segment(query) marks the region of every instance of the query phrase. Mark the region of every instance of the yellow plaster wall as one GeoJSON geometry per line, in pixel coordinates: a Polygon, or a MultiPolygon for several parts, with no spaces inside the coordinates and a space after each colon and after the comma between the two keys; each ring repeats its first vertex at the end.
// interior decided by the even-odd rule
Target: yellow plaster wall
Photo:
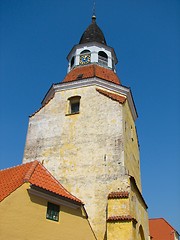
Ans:
{"type": "Polygon", "coordinates": [[[136,229],[136,236],[139,236],[139,240],[140,238],[140,237],[138,233],[139,231],[140,226],[142,226],[143,231],[145,236],[145,239],[148,239],[149,233],[148,217],[148,213],[145,205],[137,189],[131,181],[129,179],[129,183],[131,187],[131,190],[129,198],[130,202],[130,210],[131,216],[135,218],[137,220],[136,229]]]}
{"type": "Polygon", "coordinates": [[[131,214],[128,212],[130,211],[129,208],[129,199],[127,198],[122,198],[120,199],[109,199],[108,202],[108,217],[113,216],[118,216],[127,215],[131,214]]]}
{"type": "Polygon", "coordinates": [[[135,179],[139,189],[141,192],[141,185],[140,166],[140,160],[139,153],[138,140],[135,125],[129,106],[128,102],[127,100],[123,106],[123,121],[124,141],[124,162],[125,166],[128,170],[129,171],[129,175],[133,176],[135,179]]]}
{"type": "Polygon", "coordinates": [[[111,223],[113,222],[108,222],[107,225],[109,239],[116,239],[114,235],[114,233],[117,237],[120,232],[118,231],[122,231],[125,237],[126,238],[119,238],[121,239],[125,239],[130,240],[128,239],[139,240],[144,240],[144,239],[148,240],[149,233],[148,222],[148,216],[145,204],[136,186],[135,186],[133,180],[132,182],[128,176],[129,195],[129,198],[109,199],[108,201],[107,214],[107,218],[109,218],[115,216],[125,216],[129,215],[137,221],[137,223],[134,221],[129,222],[129,226],[126,222],[120,222],[122,221],[111,223]],[[128,230],[129,231],[131,232],[130,238],[128,238],[129,234],[128,230]],[[124,226],[126,228],[123,230],[124,226]],[[144,238],[141,237],[144,235],[144,238]],[[127,231],[127,227],[128,225],[128,229],[127,231]]]}
{"type": "Polygon", "coordinates": [[[107,239],[110,240],[134,240],[132,236],[133,236],[132,233],[132,222],[109,222],[107,225],[107,239]]]}
{"type": "Polygon", "coordinates": [[[51,239],[56,240],[72,240],[76,239],[81,240],[86,240],[95,239],[93,233],[89,224],[88,220],[82,217],[81,209],[74,209],[60,205],[60,218],[59,222],[52,221],[46,219],[47,201],[36,196],[28,194],[27,189],[30,185],[26,183],[19,188],[9,196],[1,202],[0,209],[0,240],[12,240],[16,239],[21,240],[30,240],[34,239],[43,240],[47,240],[51,239]]]}
{"type": "MultiPolygon", "coordinates": [[[[131,221],[127,222],[117,221],[115,222],[107,222],[107,239],[110,240],[120,240],[118,239],[124,240],[128,240],[133,239],[132,236],[132,223],[131,221]]],[[[120,198],[118,199],[109,199],[108,202],[108,209],[107,214],[108,212],[108,219],[109,217],[118,216],[125,216],[130,215],[129,200],[129,198],[120,198]]]]}

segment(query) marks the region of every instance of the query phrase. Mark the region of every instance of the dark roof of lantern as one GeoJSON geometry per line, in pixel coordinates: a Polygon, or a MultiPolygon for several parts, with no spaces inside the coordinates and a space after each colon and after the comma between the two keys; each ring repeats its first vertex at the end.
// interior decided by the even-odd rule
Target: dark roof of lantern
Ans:
{"type": "Polygon", "coordinates": [[[81,37],[79,44],[81,44],[89,42],[96,42],[107,45],[106,42],[105,38],[103,33],[96,23],[96,16],[93,15],[92,18],[92,22],[85,31],[81,37]]]}

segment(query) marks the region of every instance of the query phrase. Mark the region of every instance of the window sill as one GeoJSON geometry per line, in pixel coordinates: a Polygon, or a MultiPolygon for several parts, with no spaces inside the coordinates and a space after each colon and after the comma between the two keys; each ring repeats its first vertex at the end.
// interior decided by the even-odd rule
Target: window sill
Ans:
{"type": "Polygon", "coordinates": [[[59,218],[58,220],[48,217],[45,218],[48,220],[50,220],[55,222],[59,222],[59,218]]]}
{"type": "Polygon", "coordinates": [[[76,113],[71,113],[65,114],[65,116],[76,115],[80,113],[81,112],[74,112],[76,113]]]}

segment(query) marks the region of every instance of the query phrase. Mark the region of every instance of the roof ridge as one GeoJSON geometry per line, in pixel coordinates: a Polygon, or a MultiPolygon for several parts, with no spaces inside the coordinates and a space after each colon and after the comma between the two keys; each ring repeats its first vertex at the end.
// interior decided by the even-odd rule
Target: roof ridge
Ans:
{"type": "Polygon", "coordinates": [[[41,107],[38,108],[40,109],[38,109],[29,116],[30,118],[34,116],[35,114],[36,116],[36,112],[37,113],[42,109],[54,98],[54,93],[53,96],[51,98],[50,97],[46,103],[45,101],[45,105],[44,103],[41,107]]]}
{"type": "Polygon", "coordinates": [[[34,172],[35,169],[40,162],[36,160],[35,159],[32,163],[32,164],[29,169],[26,173],[24,177],[24,182],[28,182],[29,181],[31,177],[34,172]]]}
{"type": "MultiPolygon", "coordinates": [[[[148,220],[164,220],[171,228],[177,232],[176,230],[165,218],[161,217],[159,218],[151,218],[148,220]]],[[[178,232],[178,234],[179,234],[179,233],[178,232]]]]}
{"type": "Polygon", "coordinates": [[[54,181],[59,185],[61,186],[64,191],[73,197],[74,197],[76,202],[80,202],[80,203],[84,204],[81,200],[68,191],[60,182],[60,181],[57,180],[51,173],[48,169],[46,169],[44,165],[43,165],[39,162],[41,167],[46,171],[46,172],[53,180],[54,181]]]}
{"type": "MultiPolygon", "coordinates": [[[[23,164],[19,164],[14,166],[10,167],[12,166],[2,169],[0,169],[0,173],[2,171],[4,171],[15,168],[20,167],[23,165],[25,164],[23,164]]],[[[28,163],[24,163],[26,164],[28,163]]]]}
{"type": "Polygon", "coordinates": [[[17,189],[17,188],[26,183],[36,186],[56,194],[67,199],[69,199],[79,204],[84,205],[82,201],[72,194],[52,175],[50,171],[49,171],[44,167],[40,161],[36,160],[34,160],[6,170],[1,171],[0,174],[2,177],[0,184],[2,187],[2,191],[0,191],[0,201],[1,201],[8,196],[17,189]]]}
{"type": "Polygon", "coordinates": [[[96,77],[96,66],[97,65],[93,64],[94,76],[92,77],[96,77]]]}
{"type": "Polygon", "coordinates": [[[122,95],[123,94],[108,91],[100,89],[101,88],[96,88],[96,92],[97,91],[101,94],[107,97],[108,97],[113,100],[123,104],[126,100],[127,99],[126,96],[122,95]]]}

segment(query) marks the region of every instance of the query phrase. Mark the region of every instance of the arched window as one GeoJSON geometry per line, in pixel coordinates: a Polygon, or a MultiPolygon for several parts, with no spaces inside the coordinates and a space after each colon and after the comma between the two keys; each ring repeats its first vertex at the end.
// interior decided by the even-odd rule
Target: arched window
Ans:
{"type": "Polygon", "coordinates": [[[102,51],[99,51],[98,54],[98,63],[103,66],[107,66],[108,64],[108,57],[106,53],[102,51]]]}
{"type": "Polygon", "coordinates": [[[71,60],[71,69],[74,65],[75,60],[74,55],[71,60]]]}
{"type": "Polygon", "coordinates": [[[68,114],[74,114],[79,113],[80,109],[80,102],[81,96],[75,96],[68,98],[69,103],[68,110],[68,114]]]}
{"type": "Polygon", "coordinates": [[[84,50],[79,54],[83,54],[90,53],[90,51],[86,49],[87,50],[84,50]]]}

